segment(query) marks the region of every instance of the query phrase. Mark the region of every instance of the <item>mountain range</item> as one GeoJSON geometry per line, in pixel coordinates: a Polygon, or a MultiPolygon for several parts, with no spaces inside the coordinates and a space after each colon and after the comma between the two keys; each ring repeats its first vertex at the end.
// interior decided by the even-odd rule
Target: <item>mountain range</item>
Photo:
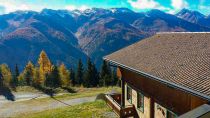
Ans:
{"type": "Polygon", "coordinates": [[[142,39],[153,35],[157,32],[205,32],[210,31],[210,15],[206,16],[196,11],[192,11],[187,9],[183,9],[176,14],[172,15],[159,10],[154,9],[147,12],[135,12],[126,8],[114,8],[108,9],[96,8],[92,8],[83,11],[75,10],[71,11],[65,10],[60,10],[44,9],[40,12],[30,11],[18,11],[7,14],[0,15],[0,63],[7,63],[12,69],[16,63],[23,69],[26,63],[30,60],[37,65],[37,59],[41,50],[45,51],[54,64],[64,63],[69,67],[75,67],[79,58],[85,63],[89,56],[99,68],[102,61],[102,57],[113,52],[138,41],[142,39]]]}

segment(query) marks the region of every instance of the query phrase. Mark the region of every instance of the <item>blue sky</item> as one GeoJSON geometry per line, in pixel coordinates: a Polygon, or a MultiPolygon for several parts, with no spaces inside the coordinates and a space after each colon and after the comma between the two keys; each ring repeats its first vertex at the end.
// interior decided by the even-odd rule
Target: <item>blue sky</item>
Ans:
{"type": "Polygon", "coordinates": [[[175,13],[183,8],[187,8],[192,10],[196,10],[206,15],[210,15],[210,7],[209,9],[210,4],[210,0],[0,0],[0,14],[2,14],[12,12],[18,10],[29,10],[40,11],[44,8],[55,9],[66,9],[71,10],[78,9],[82,10],[94,7],[103,8],[114,8],[125,7],[133,10],[137,12],[146,11],[152,9],[159,9],[169,13],[175,13]]]}

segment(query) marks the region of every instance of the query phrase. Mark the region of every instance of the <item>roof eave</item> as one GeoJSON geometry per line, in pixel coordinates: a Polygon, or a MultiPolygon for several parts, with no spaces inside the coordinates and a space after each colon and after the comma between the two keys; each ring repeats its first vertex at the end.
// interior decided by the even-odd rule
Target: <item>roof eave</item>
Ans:
{"type": "Polygon", "coordinates": [[[138,70],[125,65],[109,59],[105,57],[103,59],[111,64],[112,64],[119,67],[126,69],[141,75],[142,76],[149,78],[153,80],[158,81],[168,86],[184,91],[191,94],[202,98],[206,100],[210,101],[210,97],[201,93],[195,91],[186,87],[182,86],[176,84],[162,79],[155,76],[149,74],[142,71],[140,71],[138,70]]]}

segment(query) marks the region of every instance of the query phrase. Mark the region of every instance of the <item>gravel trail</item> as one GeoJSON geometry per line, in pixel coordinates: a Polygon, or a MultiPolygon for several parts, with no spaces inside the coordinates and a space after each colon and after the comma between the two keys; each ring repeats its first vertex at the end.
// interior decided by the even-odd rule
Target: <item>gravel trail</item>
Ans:
{"type": "Polygon", "coordinates": [[[91,97],[86,97],[73,99],[67,100],[60,100],[53,98],[51,98],[45,102],[39,102],[37,98],[41,98],[50,97],[46,95],[41,93],[37,93],[35,94],[20,94],[16,95],[16,101],[10,101],[3,99],[4,98],[0,96],[0,118],[5,118],[14,116],[18,114],[30,112],[37,112],[45,110],[53,109],[66,106],[70,106],[84,103],[88,102],[92,102],[95,101],[96,97],[95,96],[91,97]],[[20,102],[20,101],[24,101],[25,102],[20,102]],[[37,99],[32,99],[35,98],[37,99]]]}

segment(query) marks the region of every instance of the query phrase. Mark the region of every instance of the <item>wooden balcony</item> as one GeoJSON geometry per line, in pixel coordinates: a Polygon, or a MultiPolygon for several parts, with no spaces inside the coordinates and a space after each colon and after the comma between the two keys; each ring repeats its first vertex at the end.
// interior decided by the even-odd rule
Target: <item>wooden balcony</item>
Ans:
{"type": "Polygon", "coordinates": [[[121,106],[121,94],[106,94],[105,99],[106,97],[106,102],[109,107],[113,109],[113,110],[120,118],[124,118],[129,117],[139,118],[135,108],[134,105],[125,106],[124,108],[122,107],[121,106]]]}

